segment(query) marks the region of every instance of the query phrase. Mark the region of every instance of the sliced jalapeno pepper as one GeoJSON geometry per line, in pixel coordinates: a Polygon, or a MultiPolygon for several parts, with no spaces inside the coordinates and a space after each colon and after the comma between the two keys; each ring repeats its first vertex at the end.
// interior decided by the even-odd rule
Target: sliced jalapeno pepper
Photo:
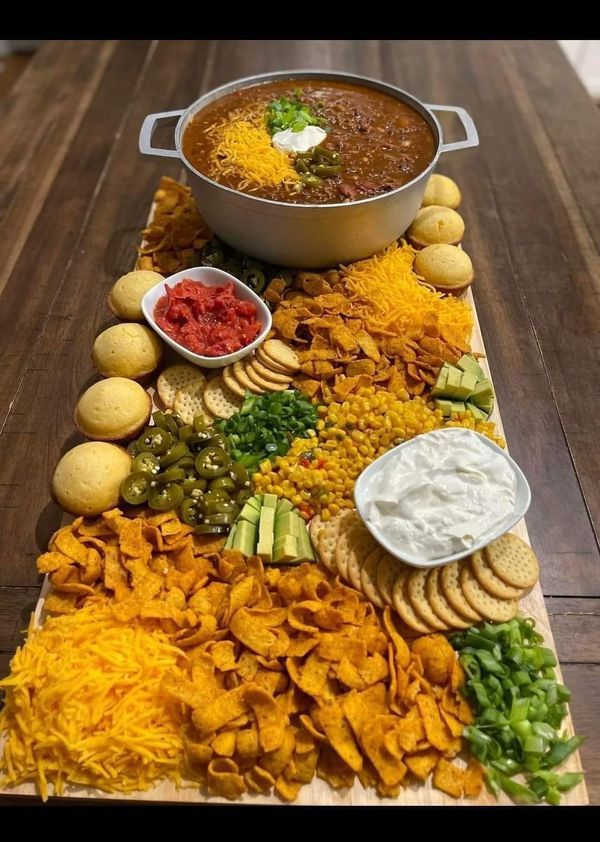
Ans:
{"type": "Polygon", "coordinates": [[[200,451],[196,459],[196,469],[201,477],[212,478],[223,476],[227,473],[230,467],[231,463],[228,455],[222,448],[214,446],[209,446],[200,451]]]}
{"type": "Polygon", "coordinates": [[[190,451],[184,441],[174,441],[174,442],[167,452],[160,456],[160,463],[161,467],[169,466],[183,457],[190,451]]]}
{"type": "Polygon", "coordinates": [[[166,422],[166,415],[162,411],[158,410],[152,413],[152,417],[155,425],[164,429],[168,429],[166,422]]]}
{"type": "Polygon", "coordinates": [[[185,425],[179,428],[179,440],[187,443],[194,433],[193,425],[185,425]]]}
{"type": "Polygon", "coordinates": [[[143,472],[153,476],[159,471],[159,459],[150,452],[144,452],[138,454],[135,458],[132,465],[132,472],[143,472]]]}
{"type": "Polygon", "coordinates": [[[223,500],[219,501],[209,501],[204,497],[201,506],[203,514],[207,516],[209,515],[220,514],[234,511],[237,512],[237,507],[236,502],[223,500]]]}
{"type": "Polygon", "coordinates": [[[183,490],[185,495],[187,496],[191,495],[195,491],[204,493],[202,492],[206,491],[208,481],[205,479],[184,478],[183,483],[183,490]]]}
{"type": "Polygon", "coordinates": [[[207,502],[226,501],[230,501],[231,498],[228,492],[223,489],[216,489],[205,493],[204,498],[207,502]]]}
{"type": "Polygon", "coordinates": [[[190,449],[197,452],[208,445],[212,437],[211,433],[207,430],[203,430],[194,433],[188,440],[187,444],[190,449]]]}
{"type": "Polygon", "coordinates": [[[183,501],[180,507],[179,512],[181,520],[186,524],[192,526],[198,526],[202,521],[202,517],[197,507],[195,500],[188,498],[183,501]]]}
{"type": "Polygon", "coordinates": [[[164,424],[159,425],[168,430],[176,440],[179,435],[180,427],[180,422],[181,420],[178,415],[172,413],[168,413],[164,415],[164,424]]]}
{"type": "Polygon", "coordinates": [[[137,444],[137,441],[131,441],[127,446],[127,452],[131,455],[129,456],[136,457],[139,452],[137,444]]]}
{"type": "Polygon", "coordinates": [[[249,482],[250,478],[247,469],[239,462],[234,462],[231,467],[231,473],[238,485],[244,485],[249,482]]]}
{"type": "Polygon", "coordinates": [[[167,431],[160,427],[147,428],[137,441],[137,446],[140,452],[148,452],[159,456],[166,453],[173,444],[173,436],[167,431]]]}
{"type": "Polygon", "coordinates": [[[229,527],[227,525],[211,524],[201,523],[193,529],[196,534],[224,534],[229,531],[229,527]]]}
{"type": "Polygon", "coordinates": [[[236,502],[238,506],[242,507],[252,496],[252,491],[249,489],[243,489],[237,494],[236,498],[236,502]]]}
{"type": "Polygon", "coordinates": [[[185,478],[185,471],[181,468],[175,466],[171,466],[163,472],[156,475],[156,482],[161,485],[172,482],[183,482],[185,478]]]}
{"type": "Polygon", "coordinates": [[[237,515],[237,510],[233,510],[235,511],[218,513],[204,516],[204,523],[211,525],[219,524],[220,525],[230,525],[234,522],[237,515]]]}
{"type": "Polygon", "coordinates": [[[148,498],[148,505],[153,509],[159,511],[167,511],[179,507],[183,501],[184,495],[181,485],[174,483],[168,483],[151,489],[148,498]]]}
{"type": "Polygon", "coordinates": [[[230,492],[235,490],[235,483],[230,477],[225,476],[215,479],[211,480],[209,483],[209,490],[213,490],[222,489],[230,492]]]}
{"type": "Polygon", "coordinates": [[[260,269],[252,267],[244,270],[241,275],[241,279],[244,284],[257,293],[261,293],[266,285],[266,280],[264,272],[260,269]]]}
{"type": "Polygon", "coordinates": [[[204,417],[201,415],[195,415],[193,422],[193,427],[195,432],[198,433],[206,431],[207,427],[204,417]]]}
{"type": "Polygon", "coordinates": [[[141,505],[147,501],[151,490],[151,478],[148,473],[141,471],[137,471],[131,473],[123,479],[120,488],[120,493],[124,500],[131,505],[141,505]]]}
{"type": "Polygon", "coordinates": [[[219,431],[211,433],[209,444],[214,447],[219,447],[226,451],[227,449],[227,440],[225,435],[219,431]]]}

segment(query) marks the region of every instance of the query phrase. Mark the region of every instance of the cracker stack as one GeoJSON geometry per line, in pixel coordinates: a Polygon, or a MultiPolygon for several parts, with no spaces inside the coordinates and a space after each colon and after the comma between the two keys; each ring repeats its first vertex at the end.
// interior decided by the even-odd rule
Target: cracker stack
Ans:
{"type": "Polygon", "coordinates": [[[441,567],[423,569],[407,566],[381,548],[369,533],[356,511],[346,510],[325,524],[316,516],[311,523],[310,534],[322,562],[328,569],[360,591],[378,607],[393,606],[409,632],[423,634],[461,629],[483,621],[506,622],[517,614],[518,600],[532,589],[539,576],[538,560],[529,546],[516,535],[508,533],[466,559],[441,567]]]}

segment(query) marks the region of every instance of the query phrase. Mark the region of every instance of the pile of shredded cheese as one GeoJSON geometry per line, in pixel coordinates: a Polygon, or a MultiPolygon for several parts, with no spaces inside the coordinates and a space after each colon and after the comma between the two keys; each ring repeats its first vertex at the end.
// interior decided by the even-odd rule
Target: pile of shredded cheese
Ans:
{"type": "Polygon", "coordinates": [[[347,288],[356,298],[364,300],[365,314],[369,330],[375,333],[385,332],[410,335],[414,331],[417,335],[427,323],[435,325],[444,339],[460,346],[469,345],[473,322],[473,314],[469,304],[457,298],[443,295],[419,281],[412,268],[416,251],[406,244],[393,243],[384,251],[370,258],[343,268],[344,280],[347,288]]]}
{"type": "Polygon", "coordinates": [[[299,187],[301,180],[288,155],[272,146],[270,135],[266,128],[262,112],[240,110],[230,116],[227,121],[211,128],[210,133],[213,137],[215,144],[211,154],[211,176],[216,177],[229,177],[234,176],[239,179],[237,188],[244,191],[250,191],[259,187],[273,187],[283,185],[291,189],[299,187]]]}
{"type": "Polygon", "coordinates": [[[47,799],[51,782],[55,793],[60,796],[66,783],[125,793],[148,789],[159,779],[167,777],[179,783],[184,761],[181,707],[159,689],[166,670],[180,670],[185,658],[160,629],[151,630],[140,623],[121,624],[112,617],[110,607],[104,602],[92,602],[77,612],[48,619],[41,629],[30,628],[28,640],[12,659],[10,676],[0,682],[6,694],[5,706],[0,715],[0,731],[4,739],[4,752],[0,764],[3,785],[15,785],[33,780],[43,800],[47,799]]]}

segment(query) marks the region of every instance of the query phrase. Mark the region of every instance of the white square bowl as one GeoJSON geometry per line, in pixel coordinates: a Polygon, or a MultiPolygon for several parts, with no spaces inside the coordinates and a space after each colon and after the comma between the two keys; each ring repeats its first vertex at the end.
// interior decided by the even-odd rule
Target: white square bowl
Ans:
{"type": "Polygon", "coordinates": [[[234,363],[249,355],[265,340],[271,329],[272,323],[271,313],[261,298],[233,275],[213,267],[194,267],[177,273],[152,287],[142,298],[142,310],[145,318],[151,328],[175,351],[191,363],[206,368],[220,368],[234,363]],[[238,299],[249,301],[255,305],[257,312],[257,319],[261,325],[261,332],[253,342],[233,353],[221,356],[204,356],[196,353],[182,345],[167,334],[157,325],[154,316],[154,310],[158,300],[166,294],[165,288],[175,286],[184,279],[194,282],[200,282],[206,286],[222,286],[232,282],[234,286],[234,294],[238,299]]]}
{"type": "MultiPolygon", "coordinates": [[[[505,518],[500,526],[491,532],[485,533],[485,537],[474,543],[471,547],[449,555],[429,560],[400,551],[389,541],[383,531],[369,523],[366,518],[367,502],[366,495],[368,483],[384,469],[390,459],[401,449],[413,447],[417,441],[430,433],[424,433],[395,447],[381,456],[373,462],[360,474],[355,483],[354,496],[356,507],[368,530],[379,544],[391,555],[412,566],[422,568],[431,568],[445,565],[463,558],[482,548],[508,531],[526,514],[531,502],[531,491],[525,475],[515,461],[503,450],[488,438],[470,429],[469,432],[476,436],[490,449],[501,455],[514,471],[516,478],[516,492],[515,503],[512,513],[505,518]]],[[[444,428],[432,432],[447,434],[450,440],[458,431],[464,431],[464,428],[444,428]]]]}

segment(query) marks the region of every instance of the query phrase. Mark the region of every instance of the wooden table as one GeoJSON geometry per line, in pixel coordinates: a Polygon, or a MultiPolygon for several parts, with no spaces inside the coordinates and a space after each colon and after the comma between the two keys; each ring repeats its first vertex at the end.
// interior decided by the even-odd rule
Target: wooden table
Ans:
{"type": "Polygon", "coordinates": [[[479,131],[481,148],[447,156],[437,169],[455,178],[464,192],[465,244],[477,271],[474,292],[511,451],[529,478],[534,498],[527,520],[532,543],[542,562],[542,583],[566,681],[573,691],[572,710],[576,731],[589,736],[581,752],[591,803],[600,803],[600,346],[600,115],[555,42],[225,41],[49,42],[40,50],[0,108],[0,670],[4,676],[41,587],[34,560],[63,519],[60,509],[49,499],[48,482],[60,454],[81,440],[74,432],[72,411],[79,393],[97,378],[89,357],[94,337],[110,320],[104,297],[118,276],[131,268],[136,244],[161,173],[178,177],[178,162],[141,157],[136,141],[145,114],[187,106],[205,90],[241,76],[294,66],[346,70],[396,83],[427,102],[464,105],[472,115],[479,131]]]}

